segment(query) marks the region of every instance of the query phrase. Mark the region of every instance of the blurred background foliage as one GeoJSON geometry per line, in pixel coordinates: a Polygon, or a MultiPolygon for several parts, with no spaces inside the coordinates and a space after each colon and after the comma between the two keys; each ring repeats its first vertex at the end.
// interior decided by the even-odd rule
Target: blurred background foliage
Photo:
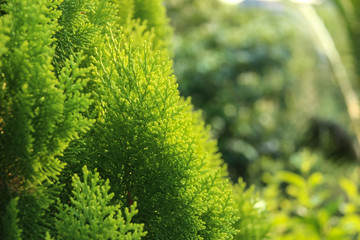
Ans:
{"type": "MultiPolygon", "coordinates": [[[[335,78],[333,68],[329,62],[329,57],[311,27],[311,23],[306,20],[299,10],[300,5],[286,1],[243,1],[237,4],[227,4],[218,0],[203,1],[199,0],[166,0],[165,3],[171,22],[175,29],[174,44],[174,69],[179,82],[179,89],[184,96],[191,97],[196,108],[202,109],[206,122],[211,125],[213,136],[218,139],[219,149],[228,165],[231,178],[235,183],[240,175],[247,181],[253,181],[249,172],[249,164],[262,165],[258,163],[265,155],[279,160],[288,159],[293,153],[305,148],[311,148],[324,154],[327,158],[340,162],[357,162],[357,151],[356,134],[351,125],[352,121],[348,114],[344,95],[335,78]]],[[[328,1],[313,5],[318,15],[324,22],[335,43],[354,87],[358,85],[356,66],[360,47],[356,48],[359,43],[359,19],[348,14],[350,1],[328,1]]],[[[352,11],[353,15],[358,17],[360,13],[352,11]]]]}
{"type": "MultiPolygon", "coordinates": [[[[211,126],[213,137],[218,139],[219,149],[228,167],[232,182],[237,183],[239,177],[256,186],[260,196],[253,202],[261,211],[266,208],[270,224],[270,239],[360,239],[359,168],[360,111],[358,100],[360,77],[360,0],[281,1],[247,0],[229,4],[230,0],[164,0],[168,13],[175,31],[173,44],[174,56],[174,67],[182,96],[191,97],[194,107],[202,110],[206,123],[211,126]]],[[[239,191],[234,191],[238,204],[242,204],[239,191]]],[[[264,239],[260,236],[247,238],[242,235],[237,239],[264,239]]],[[[239,187],[245,189],[244,183],[240,180],[239,187]]],[[[245,221],[236,224],[249,224],[245,221]]],[[[250,188],[249,193],[255,190],[250,188]]]]}
{"type": "MultiPolygon", "coordinates": [[[[359,168],[342,167],[337,172],[333,165],[318,154],[314,154],[305,150],[291,156],[288,165],[288,170],[279,169],[275,171],[273,169],[262,176],[262,180],[268,185],[261,191],[267,204],[267,210],[270,216],[269,219],[272,225],[271,230],[270,239],[283,240],[297,239],[316,240],[325,239],[329,240],[348,239],[360,239],[360,217],[359,213],[360,207],[360,200],[358,179],[359,173],[359,168]]],[[[267,159],[269,165],[272,161],[271,159],[267,159]]]]}

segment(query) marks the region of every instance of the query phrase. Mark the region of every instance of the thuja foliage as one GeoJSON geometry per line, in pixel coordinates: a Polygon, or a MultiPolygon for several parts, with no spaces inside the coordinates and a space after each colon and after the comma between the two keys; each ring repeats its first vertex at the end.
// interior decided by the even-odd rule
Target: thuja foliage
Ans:
{"type": "Polygon", "coordinates": [[[89,136],[87,146],[90,153],[84,161],[91,167],[97,167],[101,175],[109,178],[111,183],[117,183],[112,190],[117,194],[124,196],[124,202],[130,205],[135,199],[138,203],[139,213],[133,221],[143,222],[148,233],[148,238],[163,239],[222,239],[229,238],[234,231],[232,224],[234,220],[229,184],[222,178],[224,170],[210,167],[212,163],[219,161],[214,145],[208,138],[198,114],[194,114],[188,101],[180,98],[171,69],[171,63],[161,51],[154,51],[152,44],[154,35],[137,22],[130,22],[128,26],[124,26],[117,36],[115,31],[106,35],[105,45],[110,47],[104,51],[99,50],[94,59],[97,77],[104,83],[103,88],[98,88],[98,94],[102,96],[103,103],[99,108],[101,115],[94,127],[94,132],[89,136]]]}
{"type": "MultiPolygon", "coordinates": [[[[52,183],[57,177],[64,165],[57,159],[73,139],[89,128],[90,122],[80,113],[85,111],[91,100],[80,92],[87,80],[82,77],[87,70],[79,67],[79,60],[75,61],[74,58],[70,58],[59,72],[59,76],[55,76],[53,62],[55,40],[53,36],[59,29],[56,19],[62,14],[57,9],[58,1],[40,1],[9,1],[0,8],[7,13],[1,18],[1,37],[0,98],[0,168],[1,214],[5,223],[7,217],[17,218],[18,229],[22,229],[22,237],[28,239],[36,239],[47,230],[45,212],[53,200],[53,193],[50,189],[52,183]],[[5,214],[5,209],[14,209],[15,205],[19,212],[11,211],[5,214]]],[[[6,234],[3,239],[12,238],[6,234]]],[[[1,229],[5,232],[9,229],[1,229]]]]}
{"type": "Polygon", "coordinates": [[[137,212],[135,203],[131,206],[130,210],[125,209],[126,220],[123,219],[119,205],[109,205],[115,193],[109,193],[110,188],[108,179],[105,183],[99,176],[99,173],[90,173],[86,167],[83,168],[83,181],[75,174],[72,179],[73,191],[71,199],[71,206],[64,204],[60,204],[60,210],[56,221],[57,239],[139,239],[147,234],[143,230],[143,225],[131,223],[131,219],[137,212]],[[86,221],[86,225],[82,224],[86,221]]]}
{"type": "MultiPolygon", "coordinates": [[[[256,229],[256,224],[239,224],[238,218],[244,223],[247,216],[234,201],[232,187],[226,178],[226,169],[217,153],[216,143],[209,138],[209,131],[204,125],[199,112],[194,112],[189,100],[179,96],[168,48],[171,31],[161,1],[137,1],[75,0],[51,1],[43,0],[25,1],[10,0],[1,5],[0,30],[0,181],[1,239],[138,239],[142,236],[146,239],[231,239],[239,232],[256,229]]],[[[236,193],[241,196],[242,188],[236,193]]],[[[241,200],[247,199],[246,193],[241,200]]]]}

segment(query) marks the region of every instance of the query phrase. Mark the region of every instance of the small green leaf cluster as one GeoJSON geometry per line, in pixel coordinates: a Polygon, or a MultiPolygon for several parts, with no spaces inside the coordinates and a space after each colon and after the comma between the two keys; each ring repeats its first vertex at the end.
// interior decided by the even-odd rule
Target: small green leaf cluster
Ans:
{"type": "Polygon", "coordinates": [[[129,209],[125,209],[126,221],[122,216],[121,210],[119,205],[109,205],[114,196],[114,193],[109,193],[110,188],[108,180],[104,182],[96,171],[92,174],[84,165],[83,172],[83,181],[75,174],[72,181],[73,189],[71,200],[71,205],[64,204],[60,204],[60,210],[55,222],[57,233],[57,239],[108,239],[139,239],[147,234],[143,230],[143,225],[139,224],[135,224],[131,222],[134,215],[137,214],[136,205],[136,201],[129,209]]]}
{"type": "Polygon", "coordinates": [[[263,180],[268,184],[263,192],[263,196],[267,203],[267,207],[272,225],[272,229],[270,235],[273,239],[310,239],[318,240],[323,239],[358,239],[359,233],[360,214],[359,195],[357,179],[359,170],[358,167],[343,172],[347,172],[346,178],[340,174],[336,174],[339,168],[329,164],[321,170],[317,169],[318,166],[326,166],[321,157],[308,151],[304,151],[293,155],[291,160],[295,168],[291,171],[280,170],[274,173],[264,173],[263,180]]]}

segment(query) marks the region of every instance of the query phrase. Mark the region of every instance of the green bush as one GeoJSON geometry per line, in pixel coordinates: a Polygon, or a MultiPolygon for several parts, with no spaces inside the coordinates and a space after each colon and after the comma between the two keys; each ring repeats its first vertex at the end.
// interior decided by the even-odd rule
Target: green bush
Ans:
{"type": "MultiPolygon", "coordinates": [[[[217,152],[216,142],[209,137],[209,129],[205,128],[199,112],[194,112],[190,102],[179,95],[168,48],[171,31],[161,1],[115,1],[65,0],[61,1],[29,0],[20,1],[10,0],[1,5],[0,37],[0,185],[1,239],[138,239],[142,236],[146,239],[232,239],[237,232],[256,231],[257,223],[245,224],[247,216],[257,220],[253,205],[243,208],[235,203],[231,185],[226,178],[227,173],[217,152]],[[239,216],[242,222],[238,225],[239,216]]],[[[235,195],[245,201],[252,198],[251,194],[241,195],[244,188],[240,186],[235,195]]]]}

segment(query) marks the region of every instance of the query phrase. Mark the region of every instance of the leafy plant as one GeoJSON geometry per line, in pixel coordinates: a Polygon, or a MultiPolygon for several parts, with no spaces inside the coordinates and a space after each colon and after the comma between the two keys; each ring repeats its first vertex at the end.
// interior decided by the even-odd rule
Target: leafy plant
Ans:
{"type": "MultiPolygon", "coordinates": [[[[336,168],[330,164],[325,164],[320,157],[307,151],[293,155],[291,160],[295,168],[291,171],[277,171],[273,174],[269,173],[264,174],[263,180],[268,184],[263,192],[263,196],[267,203],[267,206],[272,224],[272,229],[270,235],[272,239],[358,239],[359,233],[358,223],[360,219],[358,208],[358,187],[355,181],[336,173],[336,168]],[[322,171],[316,170],[318,166],[322,166],[322,171]]],[[[353,173],[348,176],[354,175],[359,171],[357,167],[353,173]]]]}

